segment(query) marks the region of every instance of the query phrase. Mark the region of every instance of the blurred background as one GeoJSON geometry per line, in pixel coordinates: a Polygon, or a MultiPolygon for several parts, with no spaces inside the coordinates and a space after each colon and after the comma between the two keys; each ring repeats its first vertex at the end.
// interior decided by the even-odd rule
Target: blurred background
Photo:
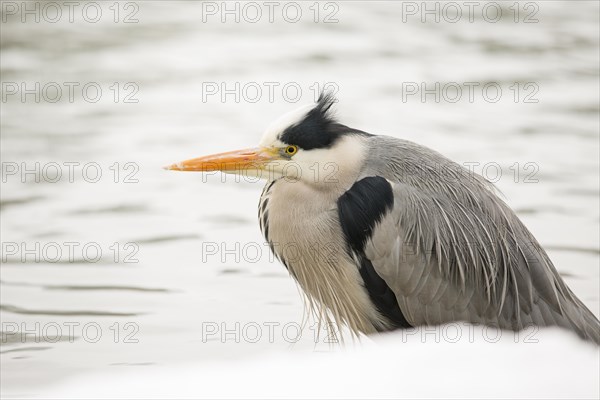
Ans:
{"type": "Polygon", "coordinates": [[[543,245],[566,282],[597,316],[599,311],[599,17],[600,7],[597,1],[497,2],[428,2],[274,2],[270,3],[165,1],[101,2],[1,2],[1,218],[2,255],[0,293],[2,395],[16,397],[40,396],[51,385],[98,372],[150,371],[159,366],[241,359],[259,353],[328,351],[327,340],[310,321],[301,335],[296,332],[305,315],[297,288],[285,269],[270,256],[257,224],[257,205],[263,183],[229,176],[174,173],[160,169],[163,165],[204,154],[254,146],[269,123],[283,113],[314,100],[323,87],[336,92],[338,119],[354,128],[411,140],[432,148],[494,181],[508,202],[543,245]]]}

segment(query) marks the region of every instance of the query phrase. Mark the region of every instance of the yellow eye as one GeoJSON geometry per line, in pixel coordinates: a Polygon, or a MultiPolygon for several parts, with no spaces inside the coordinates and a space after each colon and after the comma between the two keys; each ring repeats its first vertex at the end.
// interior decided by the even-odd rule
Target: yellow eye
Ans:
{"type": "Polygon", "coordinates": [[[293,145],[292,145],[285,147],[285,153],[290,156],[296,154],[297,150],[298,152],[298,147],[293,145]]]}

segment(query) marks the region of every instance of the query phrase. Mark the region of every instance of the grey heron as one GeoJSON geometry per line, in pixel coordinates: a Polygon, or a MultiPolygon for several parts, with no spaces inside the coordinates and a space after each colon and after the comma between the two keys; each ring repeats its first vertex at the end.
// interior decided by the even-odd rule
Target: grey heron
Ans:
{"type": "Polygon", "coordinates": [[[600,322],[566,284],[539,243],[511,209],[496,193],[490,182],[429,148],[398,138],[374,135],[342,125],[333,115],[331,109],[336,99],[330,94],[322,92],[316,104],[304,106],[281,117],[266,130],[259,147],[186,160],[166,167],[173,171],[218,171],[264,177],[267,181],[259,202],[260,227],[271,249],[305,293],[309,306],[321,321],[347,326],[354,335],[460,321],[518,331],[529,326],[561,326],[583,338],[600,344],[600,322]]]}

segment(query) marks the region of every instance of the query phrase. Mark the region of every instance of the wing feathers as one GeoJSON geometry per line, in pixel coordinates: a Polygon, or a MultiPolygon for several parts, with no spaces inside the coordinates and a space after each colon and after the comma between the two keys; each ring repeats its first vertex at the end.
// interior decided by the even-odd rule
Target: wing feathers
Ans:
{"type": "MultiPolygon", "coordinates": [[[[568,288],[539,244],[510,208],[492,191],[488,182],[435,152],[412,143],[390,138],[372,136],[372,155],[363,171],[364,176],[379,176],[393,183],[393,204],[368,232],[369,240],[364,241],[363,251],[377,273],[395,293],[400,309],[412,326],[440,324],[457,320],[493,325],[506,329],[522,329],[530,324],[542,326],[558,325],[572,330],[584,338],[600,342],[600,322],[568,288]]],[[[377,202],[377,196],[370,196],[370,202],[377,202]]]]}

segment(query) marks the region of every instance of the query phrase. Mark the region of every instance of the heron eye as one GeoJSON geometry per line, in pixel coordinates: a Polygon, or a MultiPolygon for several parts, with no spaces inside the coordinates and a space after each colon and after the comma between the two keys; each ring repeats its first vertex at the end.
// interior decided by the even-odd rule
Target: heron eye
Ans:
{"type": "Polygon", "coordinates": [[[292,145],[285,147],[285,153],[290,156],[296,154],[298,150],[297,146],[292,145]]]}

